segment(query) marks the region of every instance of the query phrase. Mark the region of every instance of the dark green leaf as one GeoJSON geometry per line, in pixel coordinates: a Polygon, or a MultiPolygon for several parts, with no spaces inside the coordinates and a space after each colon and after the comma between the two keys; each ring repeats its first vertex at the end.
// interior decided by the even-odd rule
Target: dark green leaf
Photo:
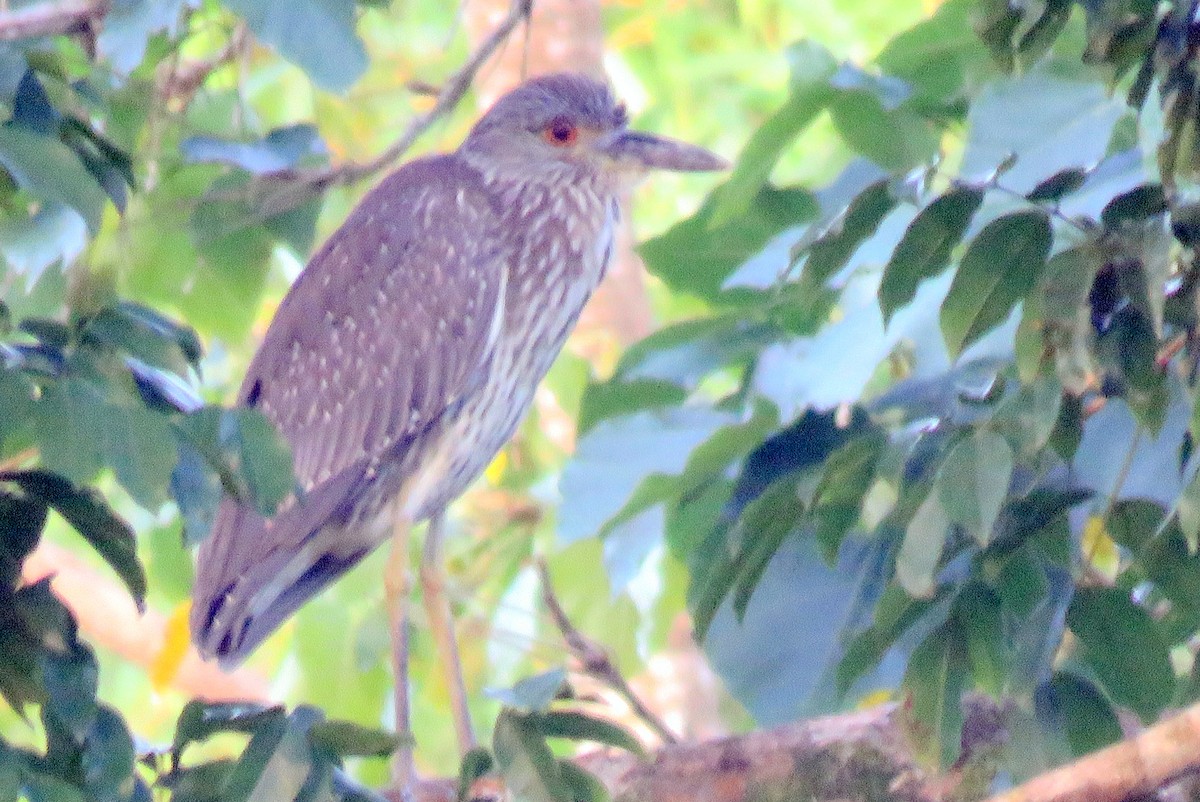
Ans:
{"type": "Polygon", "coordinates": [[[749,602],[769,562],[788,536],[795,531],[803,515],[805,506],[799,495],[799,489],[796,476],[782,478],[773,484],[743,509],[731,533],[731,541],[739,549],[735,559],[737,570],[733,590],[733,609],[740,622],[743,619],[749,602]]]}
{"type": "Polygon", "coordinates": [[[996,698],[1001,698],[1005,692],[1011,660],[1006,648],[1006,633],[1002,616],[1002,601],[996,593],[979,583],[970,583],[959,595],[955,603],[956,622],[965,637],[966,653],[972,679],[979,689],[996,698]]]}
{"type": "Polygon", "coordinates": [[[456,798],[457,802],[468,802],[471,790],[475,782],[492,770],[494,763],[491,753],[486,747],[475,747],[464,755],[460,767],[456,798]]]}
{"type": "Polygon", "coordinates": [[[18,324],[18,329],[32,335],[42,344],[55,349],[64,349],[71,340],[71,331],[69,327],[57,320],[42,318],[25,318],[18,324]]]}
{"type": "Polygon", "coordinates": [[[570,789],[572,799],[576,802],[609,802],[611,796],[603,783],[594,775],[569,760],[559,760],[559,767],[562,778],[570,789]]]}
{"type": "Polygon", "coordinates": [[[0,802],[17,802],[21,789],[21,775],[24,762],[17,751],[0,742],[0,802]]]}
{"type": "Polygon", "coordinates": [[[895,208],[897,201],[890,192],[889,179],[875,182],[859,193],[829,231],[822,234],[808,249],[808,255],[803,267],[803,281],[810,286],[820,286],[846,264],[862,242],[874,233],[883,219],[895,208]]]}
{"type": "Polygon", "coordinates": [[[1123,730],[1115,712],[1103,693],[1087,680],[1070,673],[1056,672],[1046,687],[1046,693],[1074,756],[1081,757],[1123,739],[1123,730]]]}
{"type": "Polygon", "coordinates": [[[579,711],[567,711],[555,710],[531,715],[531,719],[540,732],[547,737],[557,737],[580,741],[590,741],[626,750],[637,756],[645,756],[645,751],[640,742],[624,728],[610,721],[579,711]]]}
{"type": "Polygon", "coordinates": [[[133,739],[120,715],[111,708],[101,705],[96,711],[94,719],[86,737],[86,743],[82,761],[85,782],[93,799],[97,802],[125,802],[134,783],[134,767],[135,755],[133,739]]]}
{"type": "Polygon", "coordinates": [[[98,667],[94,656],[89,648],[81,644],[64,652],[43,651],[40,661],[42,682],[47,694],[47,709],[78,744],[82,742],[96,720],[97,710],[95,697],[98,686],[98,667]]]}
{"type": "Polygon", "coordinates": [[[932,602],[913,598],[899,584],[890,584],[884,590],[876,604],[872,625],[859,633],[849,642],[837,668],[836,682],[839,694],[845,694],[857,680],[875,667],[900,636],[931,607],[932,602]]]}
{"type": "Polygon", "coordinates": [[[139,607],[144,603],[146,584],[144,571],[137,557],[134,535],[129,526],[113,512],[94,490],[78,487],[58,476],[44,471],[33,470],[14,472],[0,473],[0,481],[16,483],[28,495],[41,501],[56,511],[82,535],[123,580],[139,607]]]}
{"type": "Polygon", "coordinates": [[[172,749],[173,758],[177,764],[185,747],[192,742],[204,740],[217,732],[252,732],[286,716],[281,706],[269,706],[248,702],[231,702],[209,703],[193,700],[185,705],[178,717],[172,749]]]}
{"type": "Polygon", "coordinates": [[[1043,212],[1025,211],[1004,216],[987,225],[972,242],[964,256],[942,307],[941,326],[949,352],[956,354],[1001,322],[1034,285],[1041,275],[1050,249],[1052,234],[1048,218],[1043,212]]]}
{"type": "Polygon", "coordinates": [[[895,311],[912,300],[921,281],[941,273],[947,266],[952,251],[962,238],[984,195],[983,190],[970,186],[962,186],[953,189],[933,201],[914,218],[893,253],[885,269],[879,292],[880,305],[886,323],[895,311]]]}
{"type": "Polygon", "coordinates": [[[815,493],[811,513],[816,528],[815,536],[825,558],[831,564],[835,563],[842,541],[848,531],[858,523],[865,495],[874,481],[877,465],[887,444],[886,435],[873,431],[853,439],[830,455],[826,461],[823,474],[815,493]]]}
{"type": "Polygon", "coordinates": [[[910,657],[902,686],[906,696],[905,715],[906,728],[915,742],[917,758],[926,766],[943,771],[955,763],[960,751],[963,720],[961,701],[967,674],[967,660],[963,634],[952,621],[940,627],[923,640],[910,657]]]}
{"type": "Polygon", "coordinates": [[[1154,721],[1171,698],[1174,686],[1174,677],[1167,648],[1147,613],[1132,602],[1127,592],[1114,588],[1087,587],[1077,589],[1067,613],[1067,624],[1085,648],[1083,656],[1113,700],[1134,710],[1145,723],[1154,721]]]}
{"type": "Polygon", "coordinates": [[[37,545],[47,517],[47,506],[36,498],[0,491],[0,599],[6,591],[15,589],[20,578],[23,560],[37,545]]]}
{"type": "Polygon", "coordinates": [[[401,736],[374,728],[370,728],[347,721],[327,721],[314,724],[309,731],[309,738],[314,746],[323,748],[339,758],[354,756],[373,757],[381,757],[389,755],[397,749],[404,740],[401,736]]]}
{"type": "Polygon", "coordinates": [[[1167,212],[1168,206],[1163,187],[1157,184],[1149,184],[1141,186],[1118,195],[1105,206],[1101,214],[1101,220],[1108,229],[1115,229],[1126,223],[1133,223],[1167,212]]]}
{"type": "Polygon", "coordinates": [[[1083,185],[1088,175],[1088,171],[1082,168],[1075,167],[1062,170],[1039,182],[1025,197],[1032,202],[1057,202],[1064,196],[1074,191],[1083,185]]]}
{"type": "Polygon", "coordinates": [[[1154,537],[1165,517],[1165,511],[1155,502],[1144,499],[1125,499],[1114,504],[1107,523],[1108,534],[1120,545],[1136,554],[1154,537]]]}
{"type": "Polygon", "coordinates": [[[29,772],[25,779],[25,791],[30,802],[89,802],[82,791],[64,780],[52,775],[35,772],[29,772]]]}

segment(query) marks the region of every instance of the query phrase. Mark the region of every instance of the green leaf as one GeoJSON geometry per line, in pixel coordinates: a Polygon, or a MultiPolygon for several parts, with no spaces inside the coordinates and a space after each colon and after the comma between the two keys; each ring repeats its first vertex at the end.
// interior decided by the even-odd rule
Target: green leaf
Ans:
{"type": "Polygon", "coordinates": [[[59,202],[74,209],[82,216],[93,234],[98,230],[106,198],[106,194],[74,152],[55,137],[44,136],[17,125],[0,125],[0,164],[10,173],[17,184],[41,200],[59,202]]]}
{"type": "Polygon", "coordinates": [[[173,761],[178,763],[185,747],[190,743],[204,740],[217,732],[252,732],[275,721],[285,718],[284,709],[278,705],[270,706],[249,702],[227,702],[209,703],[193,699],[185,705],[177,719],[172,750],[173,761]]]}
{"type": "Polygon", "coordinates": [[[913,219],[886,265],[879,291],[880,306],[886,323],[895,312],[912,300],[921,281],[941,273],[948,264],[952,250],[962,239],[984,196],[983,190],[970,186],[961,186],[953,189],[933,201],[913,219]]]}
{"type": "Polygon", "coordinates": [[[148,510],[155,511],[167,500],[172,470],[177,462],[176,446],[170,425],[163,415],[145,408],[112,407],[110,426],[104,431],[105,449],[108,463],[112,466],[120,483],[137,503],[148,510]]]}
{"type": "Polygon", "coordinates": [[[547,737],[557,737],[580,741],[590,741],[626,750],[635,755],[644,757],[646,753],[640,742],[629,732],[613,722],[578,711],[556,711],[532,714],[531,719],[539,730],[547,737]]]}
{"type": "Polygon", "coordinates": [[[832,120],[843,140],[856,152],[888,170],[895,172],[903,172],[924,163],[937,153],[939,142],[937,130],[929,121],[906,107],[887,108],[875,92],[859,91],[841,91],[830,105],[832,120]]]}
{"type": "Polygon", "coordinates": [[[0,481],[16,483],[28,495],[41,501],[56,511],[81,534],[118,575],[126,585],[140,609],[144,603],[146,584],[144,570],[137,556],[135,539],[131,528],[109,508],[101,496],[93,490],[76,486],[59,476],[40,470],[0,473],[0,481]]]}
{"type": "Polygon", "coordinates": [[[964,255],[941,310],[941,326],[948,350],[955,355],[1005,319],[1011,310],[1034,285],[1042,274],[1051,245],[1052,233],[1048,217],[1041,211],[1026,211],[1003,216],[986,226],[973,241],[964,255]]]}
{"type": "Polygon", "coordinates": [[[855,635],[846,648],[837,668],[836,677],[838,693],[844,695],[857,680],[876,666],[900,636],[932,607],[932,601],[912,598],[899,584],[889,584],[884,590],[875,606],[874,616],[871,626],[855,635]]]}
{"type": "Polygon", "coordinates": [[[1140,553],[1158,531],[1166,514],[1162,507],[1155,502],[1145,499],[1124,499],[1114,504],[1107,520],[1107,532],[1116,543],[1136,554],[1140,553]]]}
{"type": "Polygon", "coordinates": [[[933,595],[935,588],[934,579],[937,571],[945,541],[950,531],[950,520],[943,506],[938,492],[930,492],[920,505],[906,528],[896,561],[896,578],[908,593],[919,598],[927,598],[933,595]]]}
{"type": "Polygon", "coordinates": [[[804,504],[799,495],[797,477],[793,474],[773,483],[745,507],[730,534],[730,540],[738,547],[735,561],[737,569],[733,589],[733,609],[740,623],[743,619],[751,598],[768,564],[788,536],[795,531],[804,513],[804,504]]]}
{"type": "Polygon", "coordinates": [[[36,498],[0,491],[0,598],[7,591],[15,589],[21,576],[21,570],[24,559],[37,545],[47,517],[47,506],[36,498]]]}
{"type": "Polygon", "coordinates": [[[611,796],[603,783],[594,775],[566,759],[559,761],[559,767],[562,778],[570,789],[572,799],[576,802],[609,802],[611,796]]]}
{"type": "Polygon", "coordinates": [[[21,789],[21,778],[24,762],[17,751],[0,742],[0,802],[17,802],[21,789]]]}
{"type": "Polygon", "coordinates": [[[504,709],[498,717],[493,736],[493,749],[498,769],[514,798],[528,802],[574,802],[570,787],[564,779],[557,761],[531,717],[510,709],[504,709]]]}
{"type": "Polygon", "coordinates": [[[1054,674],[1046,688],[1047,694],[1053,705],[1073,756],[1081,757],[1123,739],[1123,730],[1115,712],[1101,691],[1089,681],[1074,674],[1059,671],[1054,674]]]}
{"type": "Polygon", "coordinates": [[[1055,374],[1037,376],[1032,383],[1021,387],[1019,391],[1002,401],[991,421],[991,426],[1006,437],[1022,456],[1032,457],[1042,450],[1049,440],[1058,421],[1063,401],[1063,388],[1055,374]]]}
{"type": "Polygon", "coordinates": [[[52,775],[35,772],[29,772],[25,778],[25,792],[30,802],[90,802],[81,790],[64,780],[52,775]]]}
{"type": "Polygon", "coordinates": [[[1006,647],[1006,632],[1002,616],[1003,605],[999,596],[981,583],[970,583],[959,595],[955,603],[955,616],[957,624],[965,636],[966,651],[971,677],[978,688],[995,698],[1001,698],[1006,689],[1011,660],[1006,647]]]}
{"type": "Polygon", "coordinates": [[[367,68],[368,60],[364,45],[355,30],[356,15],[354,0],[304,0],[300,3],[289,0],[225,0],[227,6],[243,16],[251,29],[259,39],[277,49],[281,55],[297,64],[321,87],[334,92],[343,92],[351,86],[367,68]]]}
{"type": "Polygon", "coordinates": [[[404,739],[399,735],[347,721],[325,721],[314,724],[309,730],[308,736],[313,745],[326,750],[339,758],[354,756],[369,757],[383,757],[392,754],[402,743],[404,739]]]}
{"type": "Polygon", "coordinates": [[[1088,171],[1078,166],[1061,170],[1041,181],[1026,195],[1026,199],[1032,202],[1058,202],[1063,197],[1081,187],[1088,177],[1088,171]]]}
{"type": "Polygon", "coordinates": [[[766,185],[772,169],[797,136],[814,121],[835,93],[827,81],[836,69],[836,62],[828,50],[816,42],[802,41],[790,46],[786,53],[792,68],[790,95],[786,103],[755,131],[739,155],[734,169],[727,182],[717,190],[711,220],[713,226],[726,225],[746,213],[758,192],[766,185]]]}
{"type": "Polygon", "coordinates": [[[646,409],[681,405],[688,394],[685,389],[673,381],[654,379],[636,379],[628,380],[615,378],[607,382],[590,384],[583,395],[577,419],[578,435],[583,436],[601,420],[619,417],[646,409]]]}
{"type": "Polygon", "coordinates": [[[85,783],[93,799],[98,802],[110,800],[116,802],[126,800],[134,784],[134,771],[135,753],[133,739],[120,714],[106,706],[102,705],[97,708],[95,716],[87,735],[82,762],[85,783]]]}
{"type": "Polygon", "coordinates": [[[456,798],[457,802],[468,802],[470,792],[475,782],[492,770],[494,763],[491,753],[486,747],[475,747],[464,755],[460,766],[456,798]]]}
{"type": "Polygon", "coordinates": [[[910,656],[902,685],[907,701],[904,708],[906,728],[915,742],[917,758],[925,765],[940,772],[954,764],[960,752],[963,720],[961,701],[967,674],[967,660],[963,634],[951,620],[926,637],[910,656]]]}
{"type": "Polygon", "coordinates": [[[707,299],[715,299],[721,292],[723,282],[733,271],[758,252],[774,237],[787,229],[794,228],[816,217],[818,210],[816,200],[809,192],[797,189],[779,190],[766,187],[759,191],[743,215],[725,225],[713,225],[712,218],[717,199],[712,195],[694,216],[677,224],[665,233],[642,244],[639,249],[649,271],[673,288],[707,299]]]}
{"type": "Polygon", "coordinates": [[[521,680],[510,689],[488,688],[484,693],[510,707],[532,713],[545,710],[554,699],[558,697],[566,681],[566,671],[561,666],[521,680]]]}
{"type": "Polygon", "coordinates": [[[1164,189],[1160,184],[1148,184],[1140,186],[1116,196],[1102,209],[1101,220],[1107,229],[1118,229],[1126,224],[1139,223],[1147,218],[1163,214],[1169,210],[1164,189]]]}
{"type": "Polygon", "coordinates": [[[973,436],[960,440],[947,455],[939,471],[935,484],[941,506],[950,522],[962,526],[982,547],[986,547],[992,539],[994,525],[1008,492],[1014,463],[1012,450],[1003,436],[987,430],[977,430],[973,436]]]}
{"type": "Polygon", "coordinates": [[[242,472],[259,512],[265,515],[273,514],[278,505],[293,492],[296,486],[290,447],[274,427],[259,410],[239,409],[232,413],[237,417],[242,472]]]}
{"type": "Polygon", "coordinates": [[[82,743],[96,720],[97,708],[95,696],[98,688],[98,667],[91,649],[81,644],[74,648],[61,652],[43,651],[40,659],[41,679],[47,695],[46,709],[77,743],[82,743]]]}
{"type": "Polygon", "coordinates": [[[883,179],[872,184],[858,194],[830,229],[821,235],[808,249],[808,255],[803,267],[802,280],[810,286],[820,286],[844,266],[863,241],[874,233],[884,218],[895,208],[897,201],[891,194],[888,179],[883,179]]]}
{"type": "Polygon", "coordinates": [[[1067,613],[1067,625],[1084,646],[1084,658],[1101,682],[1105,690],[1115,702],[1130,707],[1146,724],[1154,721],[1170,701],[1174,687],[1174,677],[1167,648],[1148,614],[1132,602],[1127,592],[1114,588],[1078,587],[1067,613]]]}
{"type": "Polygon", "coordinates": [[[831,454],[825,462],[824,472],[815,492],[810,515],[815,524],[815,537],[827,562],[834,565],[841,544],[847,532],[858,523],[866,495],[875,480],[877,466],[887,444],[887,437],[878,431],[854,439],[831,454]]]}

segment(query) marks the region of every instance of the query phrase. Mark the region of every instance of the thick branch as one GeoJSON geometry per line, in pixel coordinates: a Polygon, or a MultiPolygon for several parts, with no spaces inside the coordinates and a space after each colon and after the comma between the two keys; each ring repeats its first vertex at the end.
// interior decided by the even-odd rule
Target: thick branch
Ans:
{"type": "MultiPolygon", "coordinates": [[[[583,756],[576,761],[603,781],[616,802],[749,802],[755,800],[875,800],[893,802],[934,802],[938,792],[927,785],[925,775],[913,766],[893,707],[882,707],[867,711],[815,719],[742,735],[696,744],[668,744],[644,761],[625,753],[606,751],[583,756]]],[[[414,802],[449,802],[455,798],[452,780],[421,782],[414,802]]],[[[473,790],[472,799],[493,799],[494,781],[483,781],[473,790]]],[[[399,800],[399,793],[391,792],[388,798],[399,800]]]]}
{"type": "Polygon", "coordinates": [[[1074,762],[1045,773],[1010,791],[992,798],[989,802],[1118,802],[1150,794],[1186,774],[1200,770],[1200,703],[1148,728],[1139,735],[1086,756],[1074,762]]]}
{"type": "Polygon", "coordinates": [[[6,41],[77,32],[107,14],[112,0],[61,0],[57,2],[44,2],[0,13],[0,41],[6,41]]]}

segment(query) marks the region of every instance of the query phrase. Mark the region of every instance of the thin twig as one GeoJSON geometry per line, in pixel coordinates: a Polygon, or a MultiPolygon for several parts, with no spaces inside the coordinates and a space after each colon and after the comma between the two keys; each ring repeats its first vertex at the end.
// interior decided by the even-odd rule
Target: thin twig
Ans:
{"type": "Polygon", "coordinates": [[[303,170],[286,170],[261,176],[255,181],[231,191],[210,193],[207,200],[252,200],[264,216],[278,215],[299,207],[332,186],[351,184],[373,175],[389,166],[398,159],[438,120],[451,112],[469,89],[478,71],[522,21],[527,20],[532,12],[533,0],[514,0],[508,14],[470,56],[466,63],[443,84],[432,107],[424,113],[414,117],[396,141],[375,158],[362,163],[350,162],[321,169],[303,170]]]}
{"type": "Polygon", "coordinates": [[[336,169],[334,179],[335,183],[351,183],[371,175],[388,166],[410,149],[417,139],[439,119],[454,109],[470,87],[479,69],[504,42],[520,23],[528,20],[532,12],[533,0],[514,0],[507,15],[473,53],[466,63],[444,83],[433,106],[426,112],[414,118],[397,140],[377,157],[362,164],[348,164],[336,169]]]}
{"type": "Polygon", "coordinates": [[[107,14],[111,6],[111,0],[67,0],[56,2],[46,2],[3,11],[0,15],[0,41],[7,41],[78,32],[87,28],[91,23],[107,14]]]}
{"type": "Polygon", "coordinates": [[[600,681],[620,695],[631,707],[635,714],[653,730],[664,743],[678,743],[679,739],[659,717],[643,703],[614,665],[606,650],[599,644],[581,632],[572,624],[555,595],[545,560],[538,557],[536,564],[542,588],[543,601],[572,654],[580,661],[583,673],[600,681]]]}

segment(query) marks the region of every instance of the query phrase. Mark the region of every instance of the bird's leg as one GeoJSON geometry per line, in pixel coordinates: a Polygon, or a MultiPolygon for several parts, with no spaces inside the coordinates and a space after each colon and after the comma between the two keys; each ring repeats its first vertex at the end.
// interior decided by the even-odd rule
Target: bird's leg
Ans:
{"type": "Polygon", "coordinates": [[[445,579],[442,550],[443,524],[443,514],[439,513],[430,518],[426,535],[420,571],[424,602],[440,660],[445,668],[456,732],[461,751],[464,755],[477,745],[471,722],[462,670],[449,602],[445,592],[445,579]]]}
{"type": "Polygon", "coordinates": [[[384,580],[393,649],[395,724],[397,734],[404,740],[393,757],[392,769],[393,781],[400,790],[407,792],[415,777],[413,754],[414,747],[410,713],[408,613],[411,587],[409,549],[411,524],[400,510],[402,505],[398,502],[393,524],[391,552],[386,567],[384,580]]]}

